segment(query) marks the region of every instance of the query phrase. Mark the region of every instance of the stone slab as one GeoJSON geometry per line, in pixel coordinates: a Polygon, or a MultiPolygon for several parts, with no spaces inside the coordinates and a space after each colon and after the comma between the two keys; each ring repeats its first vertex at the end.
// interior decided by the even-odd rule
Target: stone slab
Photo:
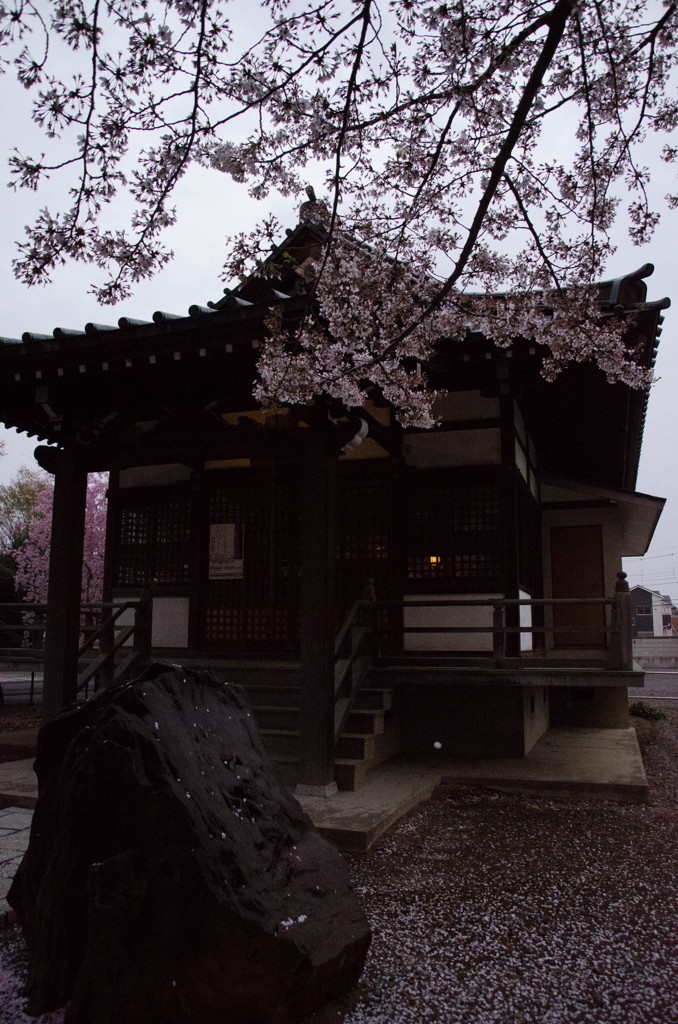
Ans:
{"type": "Polygon", "coordinates": [[[396,821],[420,803],[428,799],[442,779],[440,773],[432,768],[385,764],[369,773],[363,786],[355,792],[340,791],[328,798],[301,796],[297,798],[320,832],[341,849],[350,852],[366,852],[381,835],[396,821]]]}
{"type": "MultiPolygon", "coordinates": [[[[299,801],[324,836],[344,850],[365,851],[396,821],[419,803],[429,798],[434,788],[441,780],[537,794],[643,803],[647,799],[648,785],[634,729],[550,729],[525,759],[453,759],[438,755],[423,759],[402,757],[381,766],[368,774],[366,784],[356,792],[340,792],[329,798],[302,797],[299,801]]],[[[0,764],[0,806],[33,807],[37,794],[37,782],[32,769],[32,760],[0,764]]],[[[8,828],[8,823],[0,809],[0,829],[8,828]]]]}
{"type": "Polygon", "coordinates": [[[624,729],[562,728],[548,730],[524,759],[477,759],[429,758],[426,762],[437,767],[444,781],[493,787],[504,790],[521,791],[624,802],[643,802],[648,799],[649,789],[635,731],[632,727],[624,729]]]}
{"type": "MultiPolygon", "coordinates": [[[[0,808],[34,808],[37,800],[37,778],[33,770],[34,758],[29,758],[7,762],[0,764],[0,808]]],[[[4,821],[0,818],[0,825],[7,827],[4,821]]]]}
{"type": "Polygon", "coordinates": [[[28,845],[30,829],[33,815],[32,810],[9,806],[0,810],[0,929],[8,926],[16,921],[16,915],[7,902],[6,896],[18,866],[28,845]]]}

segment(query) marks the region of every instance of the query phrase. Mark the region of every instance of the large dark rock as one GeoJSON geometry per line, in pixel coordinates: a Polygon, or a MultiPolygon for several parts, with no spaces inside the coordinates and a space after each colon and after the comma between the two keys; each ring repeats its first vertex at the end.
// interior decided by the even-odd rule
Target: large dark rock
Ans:
{"type": "Polygon", "coordinates": [[[240,692],[207,674],[154,665],[138,682],[102,693],[85,705],[64,710],[40,731],[36,768],[40,789],[28,848],[8,897],[17,913],[29,948],[28,1012],[35,1014],[67,1004],[66,1021],[76,1024],[274,1024],[298,1020],[357,983],[370,941],[369,926],[351,890],[344,863],[337,851],[321,837],[279,780],[240,692]]]}

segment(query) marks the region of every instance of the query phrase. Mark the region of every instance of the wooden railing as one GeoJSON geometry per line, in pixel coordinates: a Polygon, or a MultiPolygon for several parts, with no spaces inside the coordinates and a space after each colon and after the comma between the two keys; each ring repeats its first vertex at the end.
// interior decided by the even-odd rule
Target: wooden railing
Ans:
{"type": "MultiPolygon", "coordinates": [[[[534,658],[535,652],[546,647],[545,638],[550,638],[549,648],[553,649],[553,639],[557,634],[562,646],[574,652],[578,647],[588,652],[588,657],[593,658],[589,648],[596,646],[600,636],[605,638],[604,659],[609,667],[631,668],[630,632],[619,626],[618,602],[614,599],[597,598],[539,599],[423,599],[394,602],[377,602],[376,608],[422,609],[435,608],[487,608],[492,610],[492,625],[482,626],[463,624],[454,626],[429,624],[414,626],[403,623],[402,629],[403,637],[416,634],[453,636],[457,634],[466,636],[478,634],[492,637],[491,651],[476,650],[472,653],[480,657],[484,655],[500,668],[507,660],[534,658]],[[571,627],[550,622],[525,625],[507,625],[507,612],[522,607],[555,611],[560,608],[594,606],[613,609],[612,620],[591,625],[581,624],[571,627]],[[531,645],[529,650],[521,650],[519,645],[510,650],[510,637],[529,635],[538,643],[531,645]],[[585,642],[562,644],[563,638],[590,636],[590,646],[585,642]]],[[[452,647],[448,653],[455,653],[452,647]]]]}
{"type": "Polygon", "coordinates": [[[335,641],[335,658],[334,697],[335,701],[334,728],[335,745],[338,740],[355,701],[356,696],[373,662],[375,650],[375,630],[374,611],[376,604],[373,580],[369,579],[365,581],[362,598],[354,603],[335,641]]]}
{"type": "Polygon", "coordinates": [[[83,617],[100,617],[99,625],[92,621],[86,628],[88,634],[80,645],[78,655],[80,661],[87,656],[86,665],[79,671],[77,685],[78,693],[84,689],[87,697],[90,681],[96,680],[95,688],[113,686],[123,681],[138,662],[148,657],[150,650],[150,603],[145,598],[118,603],[85,604],[80,607],[83,617]],[[123,616],[128,610],[134,613],[132,622],[120,622],[123,616]]]}
{"type": "MultiPolygon", "coordinates": [[[[361,623],[360,616],[369,611],[369,633],[372,654],[395,653],[385,641],[385,636],[399,636],[404,643],[408,637],[419,635],[452,637],[456,635],[492,637],[484,649],[473,649],[472,654],[498,668],[528,660],[534,664],[540,652],[551,657],[562,652],[557,650],[555,639],[573,656],[579,648],[591,665],[605,669],[630,670],[633,664],[630,605],[628,586],[624,573],[618,573],[618,580],[614,598],[476,598],[472,596],[459,598],[420,597],[395,601],[363,600],[356,602],[339,636],[345,643],[353,623],[361,623]],[[485,608],[491,613],[491,625],[428,623],[413,625],[406,614],[408,610],[419,612],[428,609],[468,609],[479,610],[485,608]],[[556,622],[556,611],[591,605],[604,612],[596,624],[577,623],[574,627],[556,622]],[[536,613],[530,625],[516,625],[521,608],[528,608],[536,613]],[[531,636],[530,650],[521,650],[520,636],[531,636]],[[562,643],[574,636],[589,636],[589,642],[562,643]],[[598,656],[591,651],[602,638],[604,642],[598,656]],[[393,623],[394,613],[398,619],[398,626],[393,623]]],[[[452,642],[442,650],[431,643],[431,650],[453,657],[464,652],[455,649],[452,642]]],[[[351,656],[351,664],[356,662],[360,647],[351,656]]],[[[421,648],[406,653],[423,653],[421,648]]],[[[348,671],[349,663],[347,659],[344,672],[348,671]]]]}
{"type": "MultiPolygon", "coordinates": [[[[513,667],[517,664],[536,664],[536,648],[543,646],[546,638],[591,634],[594,638],[605,637],[605,645],[598,660],[583,643],[569,648],[573,654],[580,645],[591,665],[604,670],[631,670],[633,662],[629,589],[624,572],[619,574],[614,598],[553,598],[531,599],[485,598],[422,598],[396,601],[380,601],[376,599],[373,580],[366,580],[362,598],[354,603],[336,639],[334,688],[335,700],[334,730],[337,741],[355,701],[356,696],[377,654],[384,653],[383,633],[393,636],[398,631],[402,638],[418,634],[454,636],[458,634],[491,636],[491,650],[473,652],[494,668],[513,667]],[[465,625],[409,625],[404,622],[406,609],[420,610],[429,608],[456,609],[492,609],[492,624],[485,626],[465,625]],[[603,610],[603,621],[594,625],[579,624],[569,627],[544,620],[544,612],[592,605],[603,610]],[[508,613],[518,613],[524,607],[538,612],[539,621],[526,625],[507,624],[508,613]],[[533,641],[530,650],[520,650],[520,642],[511,646],[511,641],[528,633],[533,641]],[[391,622],[384,630],[384,622],[395,610],[402,624],[397,631],[391,622]]],[[[460,652],[447,648],[444,652],[452,657],[460,652]]]]}
{"type": "MultiPolygon", "coordinates": [[[[77,691],[88,697],[90,685],[94,680],[95,689],[118,684],[125,679],[138,661],[148,657],[150,650],[150,603],[146,598],[118,603],[106,602],[86,603],[81,606],[81,641],[78,653],[79,664],[77,691]],[[133,621],[121,621],[129,611],[133,613],[133,621]]],[[[45,641],[46,604],[13,602],[0,604],[0,661],[38,665],[44,663],[45,641]],[[9,635],[10,639],[23,641],[7,645],[1,641],[9,635]]]]}

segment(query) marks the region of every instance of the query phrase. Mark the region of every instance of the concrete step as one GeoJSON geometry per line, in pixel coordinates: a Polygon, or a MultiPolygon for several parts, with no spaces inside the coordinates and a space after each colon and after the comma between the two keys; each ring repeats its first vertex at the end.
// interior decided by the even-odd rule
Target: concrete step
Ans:
{"type": "MultiPolygon", "coordinates": [[[[363,784],[372,766],[363,760],[337,759],[335,763],[335,780],[339,790],[352,792],[360,788],[363,784]]],[[[299,778],[299,759],[292,755],[279,755],[275,758],[275,762],[284,784],[293,789],[299,778]]]]}
{"type": "Polygon", "coordinates": [[[361,788],[364,783],[367,776],[373,766],[364,760],[338,759],[335,759],[335,780],[340,791],[353,792],[361,788]]]}
{"type": "Polygon", "coordinates": [[[357,733],[344,732],[339,738],[336,748],[335,755],[337,759],[366,760],[376,764],[376,736],[357,733]]]}

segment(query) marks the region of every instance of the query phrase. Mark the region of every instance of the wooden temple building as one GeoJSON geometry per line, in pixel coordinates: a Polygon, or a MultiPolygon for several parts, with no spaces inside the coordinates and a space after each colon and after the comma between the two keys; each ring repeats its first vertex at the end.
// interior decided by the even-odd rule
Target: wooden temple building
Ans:
{"type": "MultiPolygon", "coordinates": [[[[147,323],[121,317],[116,326],[89,323],[81,330],[57,327],[50,336],[28,333],[0,342],[0,414],[3,423],[38,438],[37,460],[56,477],[45,664],[45,702],[51,712],[76,697],[80,622],[79,587],[87,473],[110,472],[105,601],[145,601],[152,620],[143,656],[212,667],[249,685],[269,744],[309,793],[358,784],[361,768],[399,752],[469,754],[523,757],[552,723],[619,728],[627,724],[627,687],[643,681],[631,658],[628,605],[620,558],[646,552],[664,500],[634,491],[648,394],[607,380],[592,365],[575,365],[549,384],[540,375],[541,351],[528,341],[502,351],[477,333],[441,342],[430,376],[432,386],[447,393],[438,403],[439,426],[431,431],[401,428],[378,395],[358,410],[327,404],[263,413],[251,397],[257,360],[272,305],[292,325],[309,300],[294,269],[323,242],[322,229],[306,224],[295,229],[270,259],[276,272],[266,279],[251,279],[207,306],[191,306],[187,316],[158,311],[147,323]]],[[[601,316],[628,316],[628,342],[644,366],[652,366],[667,300],[646,301],[648,267],[598,287],[601,316]]]]}

